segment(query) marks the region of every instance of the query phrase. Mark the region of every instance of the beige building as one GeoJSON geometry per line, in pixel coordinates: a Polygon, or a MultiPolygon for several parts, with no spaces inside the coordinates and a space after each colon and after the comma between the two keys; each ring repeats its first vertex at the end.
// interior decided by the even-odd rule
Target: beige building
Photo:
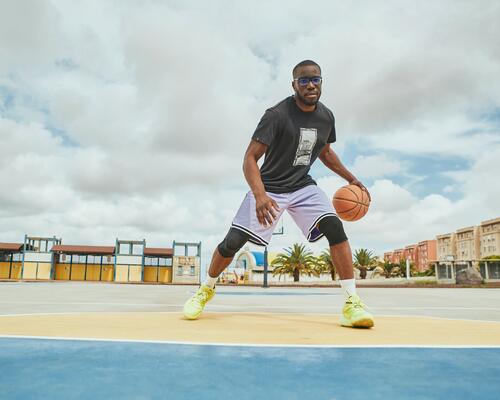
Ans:
{"type": "Polygon", "coordinates": [[[457,230],[455,243],[456,249],[456,256],[455,261],[459,262],[464,261],[477,261],[480,257],[480,250],[479,252],[480,239],[479,228],[476,226],[472,226],[457,230]]]}
{"type": "Polygon", "coordinates": [[[483,221],[480,226],[473,226],[460,229],[453,233],[436,236],[437,243],[438,275],[438,279],[454,279],[457,272],[465,268],[476,267],[487,281],[500,280],[500,261],[496,260],[482,261],[483,258],[494,255],[500,255],[500,218],[495,218],[487,221],[483,221]]]}
{"type": "Polygon", "coordinates": [[[489,220],[482,222],[479,228],[480,234],[480,258],[495,255],[500,255],[500,217],[495,219],[489,220]]]}
{"type": "Polygon", "coordinates": [[[172,270],[173,274],[172,281],[174,283],[181,283],[200,284],[200,256],[173,255],[172,270]]]}
{"type": "Polygon", "coordinates": [[[436,237],[437,245],[437,260],[440,262],[454,261],[456,258],[456,247],[455,245],[456,241],[456,237],[455,233],[448,233],[446,234],[439,235],[436,237]]]}
{"type": "Polygon", "coordinates": [[[437,258],[436,275],[438,280],[455,280],[455,271],[453,267],[453,264],[456,259],[456,233],[449,233],[436,236],[437,258]]]}

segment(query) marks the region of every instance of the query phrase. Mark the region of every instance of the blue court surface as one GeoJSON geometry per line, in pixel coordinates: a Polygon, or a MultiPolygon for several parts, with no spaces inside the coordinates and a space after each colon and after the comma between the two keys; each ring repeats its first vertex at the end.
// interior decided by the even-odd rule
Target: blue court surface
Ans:
{"type": "Polygon", "coordinates": [[[207,345],[122,341],[10,338],[2,337],[0,341],[0,399],[7,399],[286,399],[369,400],[384,399],[460,399],[500,399],[500,347],[372,347],[207,345]]]}

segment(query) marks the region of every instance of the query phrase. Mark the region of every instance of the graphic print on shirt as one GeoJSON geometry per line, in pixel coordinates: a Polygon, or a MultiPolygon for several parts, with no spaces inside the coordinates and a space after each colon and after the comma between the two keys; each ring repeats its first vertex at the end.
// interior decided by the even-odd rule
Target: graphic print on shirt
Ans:
{"type": "Polygon", "coordinates": [[[313,128],[300,128],[300,137],[294,161],[293,166],[305,165],[309,165],[311,160],[312,152],[316,143],[317,139],[317,129],[313,128]]]}

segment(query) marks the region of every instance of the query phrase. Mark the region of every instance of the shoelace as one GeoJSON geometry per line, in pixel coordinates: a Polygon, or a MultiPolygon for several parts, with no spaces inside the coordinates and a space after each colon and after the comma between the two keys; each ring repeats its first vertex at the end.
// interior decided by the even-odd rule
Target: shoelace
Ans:
{"type": "Polygon", "coordinates": [[[359,309],[359,308],[367,310],[371,310],[359,299],[353,300],[351,298],[350,303],[353,308],[359,309]]]}
{"type": "Polygon", "coordinates": [[[195,299],[200,303],[203,301],[205,301],[206,302],[208,298],[208,294],[206,292],[202,292],[200,291],[195,295],[195,299]]]}

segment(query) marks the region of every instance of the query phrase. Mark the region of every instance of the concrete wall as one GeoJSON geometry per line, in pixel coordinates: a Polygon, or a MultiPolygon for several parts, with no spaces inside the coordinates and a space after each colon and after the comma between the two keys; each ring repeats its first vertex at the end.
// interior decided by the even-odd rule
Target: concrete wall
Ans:
{"type": "Polygon", "coordinates": [[[150,282],[171,283],[172,281],[172,267],[160,266],[144,266],[144,282],[150,282]]]}
{"type": "Polygon", "coordinates": [[[0,279],[21,279],[21,275],[22,263],[18,261],[14,262],[12,262],[12,266],[10,262],[0,262],[0,279]]]}
{"type": "Polygon", "coordinates": [[[36,279],[45,280],[51,280],[51,267],[52,267],[51,263],[41,262],[26,262],[25,260],[22,278],[23,279],[38,280],[36,279]]]}

